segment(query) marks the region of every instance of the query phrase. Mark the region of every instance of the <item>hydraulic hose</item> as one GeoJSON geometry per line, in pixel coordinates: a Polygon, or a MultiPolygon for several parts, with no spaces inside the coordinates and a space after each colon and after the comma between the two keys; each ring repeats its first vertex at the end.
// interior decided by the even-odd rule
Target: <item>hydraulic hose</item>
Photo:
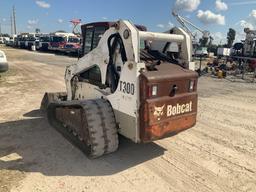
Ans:
{"type": "Polygon", "coordinates": [[[113,34],[108,38],[108,42],[109,58],[109,63],[107,69],[107,75],[110,77],[106,79],[111,81],[110,82],[110,84],[108,81],[112,94],[116,90],[118,83],[120,77],[118,72],[117,72],[113,58],[115,51],[119,43],[120,48],[121,58],[124,64],[127,60],[127,58],[124,45],[121,36],[117,33],[113,34]],[[113,42],[111,41],[113,40],[113,42]],[[112,42],[112,45],[111,43],[112,42]]]}

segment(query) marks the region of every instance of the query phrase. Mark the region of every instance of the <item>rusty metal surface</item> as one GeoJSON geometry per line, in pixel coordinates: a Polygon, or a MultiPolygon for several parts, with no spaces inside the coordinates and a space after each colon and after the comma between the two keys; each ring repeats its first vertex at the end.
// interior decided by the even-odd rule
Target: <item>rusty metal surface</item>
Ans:
{"type": "Polygon", "coordinates": [[[173,97],[163,97],[159,99],[156,99],[148,100],[146,104],[148,108],[149,113],[148,116],[149,116],[148,125],[153,125],[160,122],[167,121],[171,121],[175,119],[182,117],[180,116],[185,116],[195,114],[197,113],[197,94],[195,93],[190,93],[187,95],[180,95],[173,97]],[[163,114],[159,114],[157,111],[156,113],[156,108],[160,108],[158,107],[163,108],[162,113],[163,114]]]}
{"type": "Polygon", "coordinates": [[[141,130],[141,138],[142,142],[150,142],[159,139],[174,135],[189,128],[190,128],[196,124],[196,114],[190,114],[192,115],[184,116],[180,117],[176,119],[172,119],[171,121],[162,122],[158,124],[146,127],[145,129],[141,130]]]}
{"type": "Polygon", "coordinates": [[[179,132],[187,129],[195,125],[196,121],[197,107],[197,75],[195,72],[183,69],[179,66],[170,64],[162,67],[158,66],[158,71],[152,71],[144,72],[140,77],[140,99],[141,103],[140,110],[140,138],[142,142],[148,142],[165,137],[171,134],[175,134],[179,132]],[[157,85],[157,96],[150,96],[149,93],[151,90],[152,85],[157,85]],[[193,91],[189,90],[189,85],[190,81],[194,81],[194,87],[193,91]],[[177,90],[172,94],[173,86],[177,86],[177,90]]]}
{"type": "Polygon", "coordinates": [[[47,106],[48,108],[49,103],[56,101],[63,101],[67,99],[67,93],[65,92],[58,92],[52,93],[46,92],[44,95],[42,100],[41,103],[40,109],[42,110],[46,110],[47,106]]]}
{"type": "Polygon", "coordinates": [[[157,65],[154,67],[158,70],[154,71],[147,71],[147,72],[143,74],[150,82],[151,83],[162,81],[171,80],[182,80],[185,78],[193,78],[197,79],[198,75],[196,72],[186,69],[183,68],[177,65],[168,63],[169,62],[163,62],[159,65],[157,65]]]}

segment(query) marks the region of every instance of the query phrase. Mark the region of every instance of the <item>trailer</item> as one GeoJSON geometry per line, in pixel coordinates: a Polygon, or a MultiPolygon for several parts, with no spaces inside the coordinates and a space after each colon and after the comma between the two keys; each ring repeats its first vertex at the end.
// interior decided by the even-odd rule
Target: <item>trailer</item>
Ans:
{"type": "Polygon", "coordinates": [[[223,48],[219,47],[217,50],[217,55],[220,56],[230,56],[231,52],[231,49],[229,48],[223,48]]]}

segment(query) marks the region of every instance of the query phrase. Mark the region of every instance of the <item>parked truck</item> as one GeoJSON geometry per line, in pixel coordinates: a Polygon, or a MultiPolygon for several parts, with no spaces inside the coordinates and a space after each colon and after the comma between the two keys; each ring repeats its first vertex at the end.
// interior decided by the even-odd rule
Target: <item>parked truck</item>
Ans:
{"type": "Polygon", "coordinates": [[[41,34],[38,40],[37,42],[36,40],[36,50],[43,51],[47,51],[49,47],[50,43],[50,34],[41,34]]]}
{"type": "Polygon", "coordinates": [[[51,34],[50,41],[49,50],[56,51],[62,51],[64,50],[66,45],[69,43],[80,43],[80,40],[75,34],[71,33],[58,33],[60,32],[51,34]]]}

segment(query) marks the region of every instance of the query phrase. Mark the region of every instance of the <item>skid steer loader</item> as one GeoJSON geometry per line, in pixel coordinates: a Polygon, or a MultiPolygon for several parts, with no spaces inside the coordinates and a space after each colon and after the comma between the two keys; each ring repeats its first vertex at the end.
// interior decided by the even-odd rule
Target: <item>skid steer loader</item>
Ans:
{"type": "Polygon", "coordinates": [[[136,25],[126,20],[120,20],[116,22],[103,22],[86,24],[82,26],[83,40],[83,55],[76,64],[68,66],[65,73],[66,93],[46,93],[40,107],[46,110],[49,123],[59,131],[65,137],[89,156],[93,158],[116,151],[118,147],[118,133],[137,143],[149,142],[169,136],[194,126],[196,122],[197,106],[197,73],[189,69],[194,66],[191,60],[191,40],[189,34],[179,28],[174,28],[165,33],[159,33],[147,32],[145,27],[136,25]],[[172,43],[176,43],[178,48],[177,53],[170,49],[172,43]]]}

